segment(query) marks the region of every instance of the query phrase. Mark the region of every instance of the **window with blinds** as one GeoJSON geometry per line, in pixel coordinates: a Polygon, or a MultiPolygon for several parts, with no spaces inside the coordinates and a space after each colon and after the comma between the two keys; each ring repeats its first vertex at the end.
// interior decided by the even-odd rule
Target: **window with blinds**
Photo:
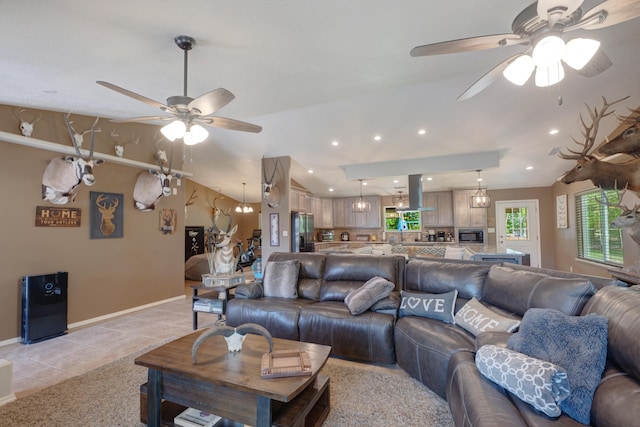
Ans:
{"type": "Polygon", "coordinates": [[[619,192],[612,190],[607,191],[594,190],[576,194],[575,198],[577,233],[578,257],[587,260],[612,265],[621,266],[623,262],[622,229],[618,227],[612,227],[610,223],[621,214],[622,210],[618,207],[608,206],[605,201],[610,205],[619,203],[619,192]]]}

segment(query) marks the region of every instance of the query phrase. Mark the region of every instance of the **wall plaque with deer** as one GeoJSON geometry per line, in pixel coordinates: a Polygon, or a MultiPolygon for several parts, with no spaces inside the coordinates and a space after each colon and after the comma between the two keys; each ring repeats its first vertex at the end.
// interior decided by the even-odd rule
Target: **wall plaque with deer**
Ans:
{"type": "Polygon", "coordinates": [[[91,192],[90,193],[90,239],[118,238],[122,238],[124,229],[123,218],[124,205],[123,202],[123,194],[99,192],[91,192]]]}

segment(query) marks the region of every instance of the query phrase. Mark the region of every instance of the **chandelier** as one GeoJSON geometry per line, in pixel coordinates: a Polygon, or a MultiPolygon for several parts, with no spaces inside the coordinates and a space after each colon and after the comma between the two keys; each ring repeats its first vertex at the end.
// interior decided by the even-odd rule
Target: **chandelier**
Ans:
{"type": "Polygon", "coordinates": [[[399,195],[396,197],[392,197],[392,203],[396,208],[400,208],[400,209],[408,207],[409,205],[408,199],[404,198],[402,195],[402,191],[398,191],[399,195]]]}
{"type": "Polygon", "coordinates": [[[478,176],[477,180],[478,184],[478,189],[471,197],[471,208],[489,208],[491,201],[491,197],[487,194],[486,189],[481,188],[482,179],[480,175],[481,170],[476,170],[478,176]]]}
{"type": "Polygon", "coordinates": [[[371,209],[371,205],[370,203],[365,201],[363,197],[362,188],[363,184],[363,180],[359,178],[360,184],[360,195],[357,201],[352,203],[352,210],[355,212],[369,212],[371,209]]]}
{"type": "Polygon", "coordinates": [[[246,204],[245,195],[246,186],[246,182],[243,182],[243,197],[242,204],[240,204],[235,208],[235,212],[242,213],[251,213],[253,212],[253,208],[249,205],[246,204]]]}
{"type": "Polygon", "coordinates": [[[593,58],[600,46],[600,41],[582,38],[575,38],[565,44],[564,40],[556,35],[550,35],[541,39],[536,45],[530,55],[520,55],[505,68],[503,72],[504,77],[512,83],[520,86],[524,85],[535,69],[535,84],[539,87],[553,86],[563,80],[565,75],[562,62],[579,71],[593,58]]]}

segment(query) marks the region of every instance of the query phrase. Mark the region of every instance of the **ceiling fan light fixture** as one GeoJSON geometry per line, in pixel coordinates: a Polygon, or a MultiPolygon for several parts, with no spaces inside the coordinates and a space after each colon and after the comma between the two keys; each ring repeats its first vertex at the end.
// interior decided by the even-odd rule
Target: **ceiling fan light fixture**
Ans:
{"type": "Polygon", "coordinates": [[[566,44],[560,37],[553,35],[545,37],[538,42],[534,48],[532,54],[532,58],[535,65],[540,68],[547,68],[559,62],[564,57],[566,44]]]}
{"type": "Polygon", "coordinates": [[[569,41],[566,46],[564,55],[562,59],[569,66],[576,70],[580,70],[591,60],[598,50],[600,46],[600,42],[592,39],[576,38],[569,41]]]}
{"type": "Polygon", "coordinates": [[[521,86],[526,83],[535,69],[535,65],[530,55],[521,55],[508,65],[506,69],[503,71],[503,75],[507,80],[516,85],[521,86]]]}
{"type": "Polygon", "coordinates": [[[166,125],[161,128],[161,132],[166,138],[172,142],[177,139],[182,138],[186,130],[186,126],[184,122],[180,120],[176,120],[166,125]]]}
{"type": "Polygon", "coordinates": [[[207,130],[203,127],[197,124],[194,124],[189,127],[188,131],[184,133],[183,140],[185,145],[194,145],[199,143],[205,140],[209,135],[207,130]]]}
{"type": "Polygon", "coordinates": [[[536,86],[541,87],[546,87],[554,85],[558,83],[563,80],[565,75],[564,68],[559,62],[554,65],[547,67],[537,67],[535,77],[535,82],[536,86]]]}

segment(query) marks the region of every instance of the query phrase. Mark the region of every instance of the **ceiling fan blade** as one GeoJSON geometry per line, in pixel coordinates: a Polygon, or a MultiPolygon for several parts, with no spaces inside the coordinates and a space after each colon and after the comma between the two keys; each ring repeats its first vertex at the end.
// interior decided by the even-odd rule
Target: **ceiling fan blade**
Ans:
{"type": "Polygon", "coordinates": [[[118,123],[137,122],[154,121],[163,120],[161,121],[169,120],[173,120],[174,118],[175,117],[165,116],[140,116],[142,117],[137,117],[118,119],[114,119],[108,120],[111,122],[118,123]]]}
{"type": "Polygon", "coordinates": [[[516,34],[509,33],[507,34],[501,34],[481,36],[447,41],[419,46],[412,49],[410,53],[412,57],[439,55],[444,54],[482,50],[490,49],[505,46],[529,43],[529,39],[516,34]]]}
{"type": "Polygon", "coordinates": [[[96,81],[96,83],[122,94],[157,108],[167,108],[167,106],[161,103],[151,99],[135,93],[123,88],[113,84],[103,81],[96,81]]]}
{"type": "Polygon", "coordinates": [[[602,49],[598,49],[596,53],[588,63],[580,70],[573,70],[577,73],[585,77],[593,77],[603,72],[612,66],[612,62],[610,59],[602,49]]]}
{"type": "Polygon", "coordinates": [[[599,29],[624,22],[635,18],[640,17],[640,1],[636,0],[606,0],[584,13],[583,21],[589,20],[592,16],[596,15],[602,11],[606,12],[604,20],[596,22],[592,24],[586,25],[583,28],[591,30],[595,29],[599,29]]]}
{"type": "Polygon", "coordinates": [[[497,80],[502,74],[509,64],[522,55],[522,53],[519,53],[508,58],[494,67],[486,73],[472,85],[461,94],[456,100],[461,101],[469,99],[485,89],[497,80]]]}
{"type": "Polygon", "coordinates": [[[262,128],[261,126],[256,125],[248,123],[233,119],[215,116],[216,117],[201,117],[196,120],[198,121],[202,121],[210,126],[232,130],[242,131],[249,132],[257,133],[261,132],[262,128]]]}
{"type": "Polygon", "coordinates": [[[218,88],[202,95],[189,103],[188,107],[190,111],[195,109],[199,111],[201,115],[209,115],[230,103],[236,97],[231,92],[223,88],[218,88]]]}

